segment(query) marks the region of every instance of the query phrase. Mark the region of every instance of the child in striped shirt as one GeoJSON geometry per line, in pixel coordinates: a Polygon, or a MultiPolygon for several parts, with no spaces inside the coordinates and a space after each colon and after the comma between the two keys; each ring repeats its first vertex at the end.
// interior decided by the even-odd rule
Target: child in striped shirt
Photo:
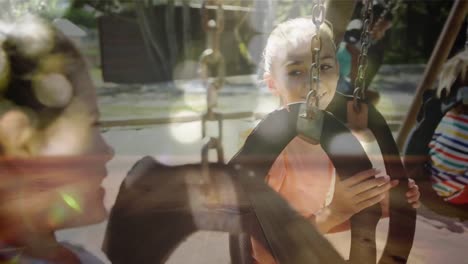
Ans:
{"type": "MultiPolygon", "coordinates": [[[[431,177],[433,189],[437,192],[439,196],[444,197],[447,202],[455,204],[468,204],[468,106],[462,104],[447,112],[437,127],[429,146],[430,163],[431,177]]],[[[445,88],[447,94],[456,92],[455,88],[467,86],[468,82],[466,74],[468,67],[468,49],[455,56],[445,64],[440,77],[440,83],[438,89],[438,95],[440,95],[445,88]]]]}

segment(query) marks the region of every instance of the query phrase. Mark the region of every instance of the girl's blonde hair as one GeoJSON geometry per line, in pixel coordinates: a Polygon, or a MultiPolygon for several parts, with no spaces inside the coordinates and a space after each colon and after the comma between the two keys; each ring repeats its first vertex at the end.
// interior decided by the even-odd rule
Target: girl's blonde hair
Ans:
{"type": "MultiPolygon", "coordinates": [[[[0,22],[0,119],[4,118],[6,113],[17,111],[25,115],[31,125],[31,131],[24,131],[32,141],[41,137],[40,133],[60,116],[62,115],[75,96],[88,94],[91,89],[88,88],[90,81],[84,79],[89,77],[84,59],[73,43],[61,32],[46,21],[35,17],[31,17],[18,22],[9,24],[0,22]]],[[[9,151],[18,151],[14,149],[7,150],[2,133],[0,140],[0,156],[4,155],[9,151]]]]}
{"type": "Polygon", "coordinates": [[[450,59],[445,63],[441,72],[439,76],[439,83],[437,89],[437,97],[440,98],[448,95],[455,92],[452,88],[458,88],[453,86],[467,83],[468,55],[468,49],[463,50],[450,59]]]}
{"type": "MultiPolygon", "coordinates": [[[[36,17],[29,17],[20,22],[8,24],[6,23],[0,23],[0,52],[3,56],[0,71],[3,75],[0,92],[0,104],[7,102],[20,107],[27,109],[31,112],[36,112],[51,108],[58,113],[65,108],[68,103],[67,99],[62,105],[50,105],[46,104],[38,98],[38,93],[39,89],[35,89],[35,84],[40,82],[43,78],[51,75],[60,76],[61,84],[69,84],[62,87],[68,87],[72,90],[70,94],[75,95],[80,88],[75,82],[74,74],[79,71],[86,71],[86,62],[74,44],[61,32],[48,22],[36,17]]],[[[50,98],[54,98],[55,93],[61,93],[61,90],[46,90],[50,98]]]]}
{"type": "MultiPolygon", "coordinates": [[[[289,46],[296,47],[299,43],[310,42],[313,36],[316,35],[316,28],[311,17],[301,17],[299,18],[291,19],[281,23],[272,31],[268,38],[263,54],[263,73],[271,73],[273,62],[279,53],[284,52],[284,47],[289,46]]],[[[322,34],[327,34],[332,40],[332,45],[335,45],[333,39],[333,32],[332,25],[327,21],[321,25],[320,30],[322,34]]]]}

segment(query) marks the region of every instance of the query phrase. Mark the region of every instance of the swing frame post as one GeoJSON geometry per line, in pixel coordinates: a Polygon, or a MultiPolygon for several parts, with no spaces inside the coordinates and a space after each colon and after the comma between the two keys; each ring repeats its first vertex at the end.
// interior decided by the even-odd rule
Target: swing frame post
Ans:
{"type": "Polygon", "coordinates": [[[402,150],[409,134],[414,125],[415,124],[418,112],[422,104],[422,96],[425,90],[431,88],[434,82],[435,82],[444,62],[447,60],[450,50],[454,43],[467,14],[468,10],[468,1],[464,0],[455,0],[443,29],[435,47],[432,53],[424,73],[422,80],[416,90],[415,96],[410,106],[410,108],[404,120],[397,137],[397,144],[400,151],[402,150]]]}
{"type": "Polygon", "coordinates": [[[346,31],[346,28],[349,22],[350,21],[356,5],[356,1],[329,0],[327,0],[325,6],[326,4],[326,17],[329,22],[333,25],[333,29],[335,45],[337,46],[342,40],[346,31]]]}

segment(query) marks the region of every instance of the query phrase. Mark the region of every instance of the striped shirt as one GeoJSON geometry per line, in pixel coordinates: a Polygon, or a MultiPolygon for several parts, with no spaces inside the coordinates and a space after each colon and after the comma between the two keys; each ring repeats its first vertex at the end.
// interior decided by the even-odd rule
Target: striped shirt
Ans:
{"type": "Polygon", "coordinates": [[[432,185],[434,189],[440,196],[450,198],[450,196],[454,196],[463,191],[468,183],[468,115],[464,114],[457,114],[449,111],[443,118],[437,128],[429,145],[430,165],[432,185]]]}

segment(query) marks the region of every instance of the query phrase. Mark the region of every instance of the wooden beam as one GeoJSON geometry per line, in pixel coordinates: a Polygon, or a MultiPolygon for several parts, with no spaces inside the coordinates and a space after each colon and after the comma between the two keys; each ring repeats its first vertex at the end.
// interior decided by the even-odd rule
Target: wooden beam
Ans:
{"type": "Polygon", "coordinates": [[[455,0],[450,13],[436,45],[433,51],[424,73],[423,78],[416,90],[415,96],[411,105],[408,113],[399,132],[397,139],[397,144],[400,150],[401,151],[406,141],[408,134],[413,127],[422,104],[422,97],[423,93],[426,89],[430,89],[437,78],[440,71],[449,54],[467,14],[468,10],[468,0],[455,0]]]}

